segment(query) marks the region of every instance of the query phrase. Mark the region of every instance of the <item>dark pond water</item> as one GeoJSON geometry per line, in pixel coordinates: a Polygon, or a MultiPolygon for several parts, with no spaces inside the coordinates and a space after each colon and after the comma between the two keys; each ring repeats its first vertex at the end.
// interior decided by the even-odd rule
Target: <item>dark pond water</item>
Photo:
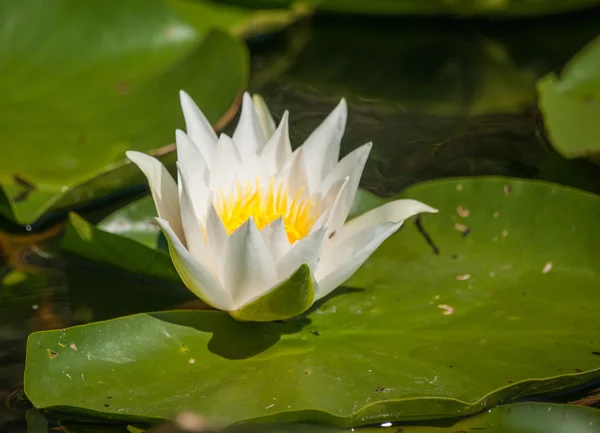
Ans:
{"type": "MultiPolygon", "coordinates": [[[[252,90],[263,94],[274,114],[290,109],[292,141],[298,143],[319,123],[341,96],[348,98],[350,109],[349,126],[343,144],[343,154],[368,141],[373,141],[375,146],[363,178],[363,186],[379,195],[389,196],[416,182],[435,178],[471,175],[498,175],[545,179],[600,193],[600,168],[584,161],[569,161],[560,157],[548,144],[536,106],[535,81],[549,71],[558,71],[571,56],[596,35],[600,26],[600,13],[596,12],[533,20],[513,21],[450,21],[435,19],[366,19],[349,17],[318,17],[309,22],[303,22],[280,34],[251,41],[253,60],[252,90]]],[[[30,406],[21,390],[25,355],[25,342],[29,332],[85,322],[90,313],[82,305],[94,305],[94,319],[128,314],[128,301],[148,291],[145,282],[127,281],[129,291],[110,293],[111,287],[102,282],[113,270],[99,269],[88,263],[62,258],[54,253],[52,241],[29,246],[30,240],[3,241],[4,257],[0,263],[0,276],[8,275],[14,265],[37,269],[38,275],[18,282],[18,276],[0,291],[0,432],[26,431],[25,410],[30,406]]],[[[563,402],[575,400],[590,390],[582,389],[568,395],[539,397],[543,400],[563,402]]],[[[172,287],[182,303],[188,298],[187,291],[172,287]]],[[[126,431],[123,426],[109,426],[104,431],[126,431]]],[[[70,431],[101,430],[88,427],[72,427],[70,431]]]]}

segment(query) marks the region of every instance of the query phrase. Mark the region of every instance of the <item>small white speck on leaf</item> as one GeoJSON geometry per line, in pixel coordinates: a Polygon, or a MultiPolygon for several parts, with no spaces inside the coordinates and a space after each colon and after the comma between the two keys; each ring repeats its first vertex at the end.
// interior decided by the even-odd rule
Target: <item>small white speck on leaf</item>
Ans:
{"type": "Polygon", "coordinates": [[[266,409],[273,408],[271,407],[275,406],[275,404],[272,404],[264,408],[266,409]]]}
{"type": "Polygon", "coordinates": [[[542,270],[542,273],[545,274],[549,272],[552,268],[553,267],[553,263],[551,262],[547,262],[544,266],[542,270]]]}
{"type": "Polygon", "coordinates": [[[438,307],[439,308],[444,310],[442,314],[445,315],[449,315],[453,314],[455,310],[454,307],[444,304],[439,304],[438,307]]]}
{"type": "Polygon", "coordinates": [[[454,228],[464,234],[465,233],[470,229],[468,227],[464,225],[459,223],[455,223],[454,228]]]}
{"type": "Polygon", "coordinates": [[[39,308],[38,304],[34,304],[31,306],[32,310],[36,311],[34,310],[37,310],[39,308]]]}
{"type": "Polygon", "coordinates": [[[457,213],[459,216],[464,218],[469,216],[470,212],[468,209],[464,208],[460,205],[458,205],[457,208],[457,213]]]}
{"type": "Polygon", "coordinates": [[[188,362],[191,364],[194,364],[195,363],[195,359],[191,358],[191,360],[190,358],[188,362]]]}
{"type": "Polygon", "coordinates": [[[456,280],[463,281],[467,280],[471,278],[471,275],[469,274],[460,274],[456,276],[456,280]]]}
{"type": "Polygon", "coordinates": [[[77,346],[73,343],[72,342],[69,346],[72,350],[77,351],[78,351],[78,350],[77,346]]]}

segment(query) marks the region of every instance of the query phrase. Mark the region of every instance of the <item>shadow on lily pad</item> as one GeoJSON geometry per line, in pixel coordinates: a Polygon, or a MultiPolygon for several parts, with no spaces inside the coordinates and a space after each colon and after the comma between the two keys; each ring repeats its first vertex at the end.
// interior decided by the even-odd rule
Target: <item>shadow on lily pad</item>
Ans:
{"type": "Polygon", "coordinates": [[[199,315],[197,311],[193,312],[172,311],[149,314],[154,318],[168,323],[192,328],[199,331],[212,334],[207,347],[210,352],[227,359],[234,360],[246,359],[260,354],[279,342],[282,335],[295,334],[310,324],[311,320],[306,317],[302,316],[284,321],[270,322],[240,322],[233,319],[226,313],[219,311],[206,311],[199,315]]]}

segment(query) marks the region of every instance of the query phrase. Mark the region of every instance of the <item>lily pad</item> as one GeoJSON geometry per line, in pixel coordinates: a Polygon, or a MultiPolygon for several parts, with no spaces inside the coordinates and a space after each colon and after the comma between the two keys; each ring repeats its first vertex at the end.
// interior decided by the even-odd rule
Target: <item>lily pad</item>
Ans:
{"type": "MultiPolygon", "coordinates": [[[[385,425],[393,433],[474,433],[480,430],[484,433],[528,433],[537,432],[570,433],[597,433],[600,422],[600,410],[588,407],[542,403],[518,403],[496,407],[475,416],[460,421],[448,420],[424,423],[420,425],[385,425]]],[[[311,424],[244,424],[225,429],[222,433],[349,433],[355,429],[347,430],[311,424]]],[[[66,422],[61,424],[65,430],[71,433],[113,433],[123,431],[117,426],[109,424],[102,429],[97,424],[92,431],[88,423],[66,422]]],[[[181,433],[176,424],[160,425],[160,431],[166,433],[181,433]]],[[[359,433],[384,433],[380,427],[368,427],[359,429],[359,433]]],[[[144,433],[152,430],[129,426],[129,433],[144,433]]],[[[30,433],[45,433],[46,431],[32,429],[30,433]]],[[[34,428],[37,424],[37,418],[30,421],[34,428]]],[[[28,427],[30,424],[29,410],[27,415],[28,427]]]]}
{"type": "MultiPolygon", "coordinates": [[[[308,3],[322,10],[345,13],[356,13],[386,15],[392,14],[421,15],[455,15],[462,16],[481,15],[500,16],[541,15],[582,9],[599,4],[598,0],[573,0],[566,2],[562,0],[538,0],[534,2],[502,0],[398,0],[394,1],[384,0],[304,0],[308,3]]],[[[265,4],[283,6],[291,4],[294,0],[220,0],[224,3],[235,3],[247,6],[264,7],[265,4]]]]}
{"type": "Polygon", "coordinates": [[[233,5],[207,0],[164,0],[169,6],[188,22],[193,25],[201,32],[205,32],[214,27],[230,32],[235,35],[245,37],[250,37],[281,30],[299,19],[308,15],[312,11],[307,2],[297,3],[291,3],[285,8],[264,9],[264,5],[259,5],[258,10],[239,5],[233,5]]]}
{"type": "Polygon", "coordinates": [[[558,152],[567,158],[582,157],[588,157],[600,160],[600,129],[598,125],[600,118],[600,36],[591,42],[568,63],[561,73],[560,77],[553,73],[543,77],[538,83],[539,101],[540,108],[544,116],[545,125],[551,142],[558,152]]]}
{"type": "Polygon", "coordinates": [[[71,0],[48,2],[26,0],[17,2],[3,2],[0,6],[0,25],[4,30],[0,37],[0,54],[4,60],[0,69],[0,87],[3,97],[0,107],[0,140],[10,151],[4,153],[0,163],[0,179],[3,189],[0,199],[0,214],[23,224],[31,224],[45,212],[88,202],[104,193],[131,185],[113,177],[110,186],[101,181],[90,188],[91,179],[125,162],[124,151],[134,149],[145,151],[160,148],[173,141],[173,131],[182,124],[177,93],[183,87],[193,96],[211,122],[216,122],[224,116],[231,117],[230,109],[246,85],[248,77],[248,55],[243,42],[223,32],[200,33],[159,0],[132,0],[77,4],[71,0]],[[87,189],[70,195],[75,187],[88,182],[87,189]]]}
{"type": "Polygon", "coordinates": [[[173,281],[181,281],[168,254],[164,251],[153,249],[134,240],[98,229],[93,225],[76,214],[70,214],[68,225],[61,243],[62,248],[69,253],[100,263],[115,266],[136,274],[173,281]]]}
{"type": "Polygon", "coordinates": [[[103,231],[122,236],[136,241],[156,250],[161,233],[155,221],[157,214],[154,202],[151,196],[147,195],[115,211],[98,223],[97,228],[103,231]]]}
{"type": "Polygon", "coordinates": [[[600,331],[596,308],[589,302],[597,296],[600,231],[600,197],[551,184],[500,178],[473,178],[429,182],[412,187],[404,194],[439,208],[441,214],[425,216],[416,223],[409,223],[385,243],[352,279],[305,315],[282,323],[239,323],[219,311],[177,311],[137,315],[60,330],[33,333],[28,340],[24,392],[37,408],[57,408],[114,419],[139,420],[170,419],[179,410],[191,407],[206,416],[229,423],[256,419],[274,421],[316,421],[341,426],[454,417],[473,414],[499,403],[543,393],[564,391],[600,378],[600,331]]]}

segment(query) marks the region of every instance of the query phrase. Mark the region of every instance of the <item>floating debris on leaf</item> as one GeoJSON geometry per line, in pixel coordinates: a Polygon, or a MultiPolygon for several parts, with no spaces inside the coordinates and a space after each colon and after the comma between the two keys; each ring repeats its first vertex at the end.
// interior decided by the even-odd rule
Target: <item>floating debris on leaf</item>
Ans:
{"type": "Polygon", "coordinates": [[[547,262],[544,266],[542,270],[542,273],[545,274],[549,272],[552,268],[553,267],[553,263],[551,262],[547,262]]]}
{"type": "Polygon", "coordinates": [[[439,303],[438,308],[445,310],[441,313],[444,315],[449,315],[453,314],[455,310],[454,307],[444,304],[440,304],[439,303]]]}
{"type": "Polygon", "coordinates": [[[471,275],[469,274],[460,274],[456,276],[456,280],[463,281],[467,280],[471,278],[471,275]]]}
{"type": "Polygon", "coordinates": [[[464,208],[460,205],[458,205],[457,208],[457,213],[459,216],[464,218],[469,216],[470,212],[468,209],[464,208]]]}

